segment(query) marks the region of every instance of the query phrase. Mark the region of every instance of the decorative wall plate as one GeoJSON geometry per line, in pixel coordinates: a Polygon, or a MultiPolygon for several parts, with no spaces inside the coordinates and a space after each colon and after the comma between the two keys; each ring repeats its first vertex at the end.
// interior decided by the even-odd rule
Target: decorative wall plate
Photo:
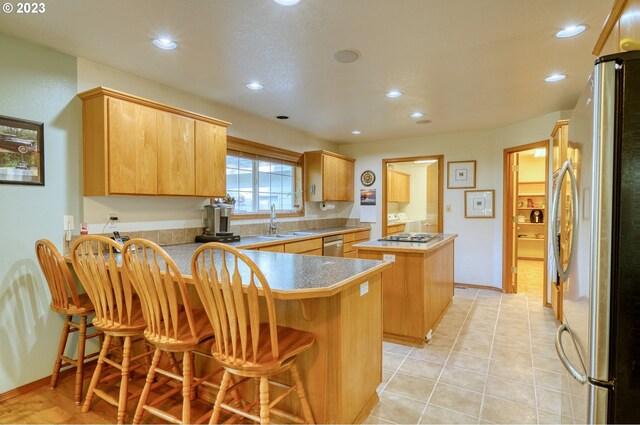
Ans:
{"type": "Polygon", "coordinates": [[[370,170],[365,170],[361,175],[361,183],[365,186],[371,186],[375,181],[375,174],[370,170]]]}

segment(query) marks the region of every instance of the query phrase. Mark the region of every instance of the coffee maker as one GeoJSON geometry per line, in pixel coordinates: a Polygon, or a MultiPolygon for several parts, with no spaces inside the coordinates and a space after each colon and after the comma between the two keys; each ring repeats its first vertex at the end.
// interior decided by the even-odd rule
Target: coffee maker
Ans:
{"type": "Polygon", "coordinates": [[[239,235],[234,235],[230,230],[230,220],[233,206],[228,204],[214,204],[212,205],[205,205],[204,224],[204,233],[196,237],[196,242],[232,242],[241,240],[239,235]]]}

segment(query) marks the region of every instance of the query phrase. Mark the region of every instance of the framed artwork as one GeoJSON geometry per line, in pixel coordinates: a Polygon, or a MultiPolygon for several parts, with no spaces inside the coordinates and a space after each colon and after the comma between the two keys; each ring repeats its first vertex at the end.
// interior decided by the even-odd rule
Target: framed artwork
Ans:
{"type": "Polygon", "coordinates": [[[44,146],[43,123],[8,117],[0,115],[0,183],[9,184],[44,185],[44,146]]]}
{"type": "Polygon", "coordinates": [[[495,190],[465,190],[465,218],[495,218],[495,190]]]}
{"type": "Polygon", "coordinates": [[[471,160],[469,161],[451,161],[447,163],[447,173],[448,177],[447,184],[448,189],[476,188],[476,160],[471,160]]]}

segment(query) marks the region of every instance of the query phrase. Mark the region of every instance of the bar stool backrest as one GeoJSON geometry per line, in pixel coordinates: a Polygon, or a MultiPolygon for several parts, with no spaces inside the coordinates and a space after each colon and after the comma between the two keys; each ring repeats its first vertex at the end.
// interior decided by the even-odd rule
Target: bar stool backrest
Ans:
{"type": "Polygon", "coordinates": [[[270,288],[264,275],[255,263],[247,256],[231,246],[213,242],[202,245],[193,254],[191,267],[195,286],[215,332],[214,354],[224,357],[224,361],[241,366],[259,364],[259,359],[264,357],[259,352],[270,346],[272,359],[278,360],[279,354],[275,307],[270,288]],[[268,337],[260,335],[260,297],[264,297],[266,306],[266,319],[269,329],[268,337]]]}
{"type": "Polygon", "coordinates": [[[51,305],[52,310],[65,314],[78,314],[87,310],[81,306],[81,302],[70,271],[64,259],[52,242],[46,239],[36,240],[35,247],[36,255],[42,271],[44,275],[52,298],[51,305]]]}
{"type": "Polygon", "coordinates": [[[96,235],[89,235],[80,237],[72,246],[72,264],[78,277],[94,306],[96,318],[94,322],[98,328],[118,328],[132,325],[135,292],[126,276],[118,271],[120,261],[122,246],[107,237],[96,235]]]}
{"type": "Polygon", "coordinates": [[[128,241],[123,248],[123,266],[141,301],[144,317],[147,323],[145,335],[148,339],[160,340],[170,338],[176,339],[180,337],[179,329],[181,324],[180,322],[186,315],[190,336],[196,340],[198,336],[198,331],[195,327],[191,305],[184,279],[175,262],[162,248],[153,242],[139,238],[128,241]]]}

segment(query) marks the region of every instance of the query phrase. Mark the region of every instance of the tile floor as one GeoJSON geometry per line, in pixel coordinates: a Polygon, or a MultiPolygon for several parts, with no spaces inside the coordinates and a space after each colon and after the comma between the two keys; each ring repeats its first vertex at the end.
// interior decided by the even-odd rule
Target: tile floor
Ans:
{"type": "Polygon", "coordinates": [[[367,419],[367,423],[429,424],[438,423],[584,423],[586,410],[585,400],[580,397],[581,387],[567,375],[557,357],[554,345],[556,325],[551,308],[542,307],[542,262],[520,261],[519,294],[502,294],[497,291],[456,288],[453,303],[428,344],[420,349],[385,342],[383,349],[383,381],[378,390],[380,401],[367,419]]]}

